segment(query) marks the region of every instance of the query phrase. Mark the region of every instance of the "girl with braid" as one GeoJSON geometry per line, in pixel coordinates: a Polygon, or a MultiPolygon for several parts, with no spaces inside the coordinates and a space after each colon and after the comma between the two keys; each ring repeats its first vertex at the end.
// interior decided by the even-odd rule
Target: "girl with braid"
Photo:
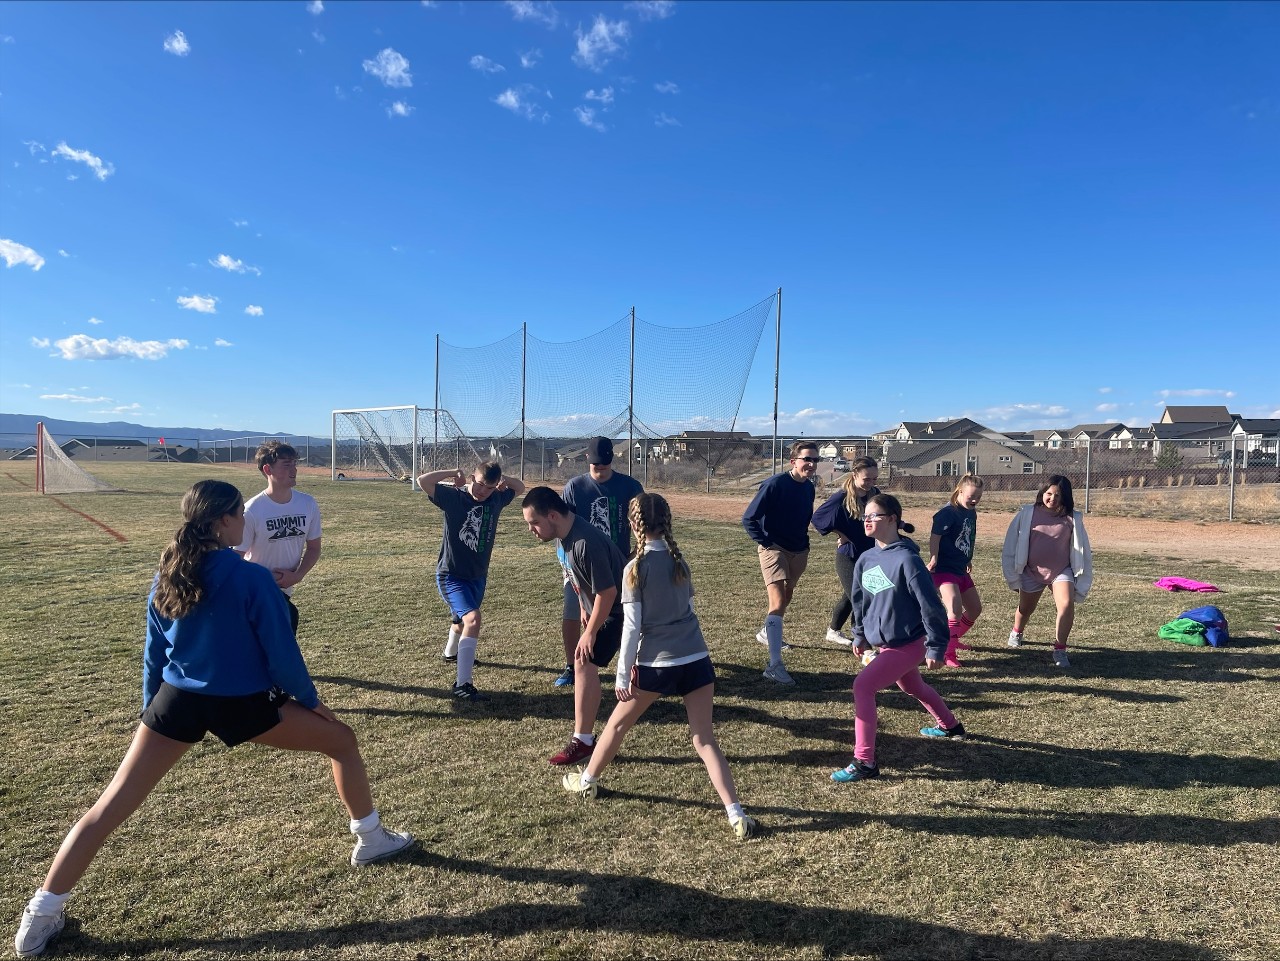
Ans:
{"type": "Polygon", "coordinates": [[[744,814],[727,761],[713,734],[712,713],[715,675],[703,635],[692,605],[693,590],[689,569],[673,536],[671,511],[663,496],[645,492],[631,499],[627,517],[640,548],[636,557],[627,564],[623,577],[623,636],[614,691],[619,702],[601,735],[585,770],[564,775],[563,787],[589,801],[598,795],[598,778],[620,748],[628,731],[653,703],[666,694],[675,694],[683,697],[693,743],[726,810],[734,834],[740,841],[754,836],[760,828],[757,820],[744,814]]]}
{"type": "Polygon", "coordinates": [[[269,569],[243,559],[233,548],[242,543],[245,525],[244,504],[237,488],[220,480],[197,482],[182,499],[184,521],[163,553],[148,603],[142,669],[143,712],[135,736],[111,783],[65,838],[40,888],[25,907],[14,943],[18,956],[38,956],[64,925],[64,903],[108,837],[145,801],[166,773],[210,731],[230,748],[248,741],[281,749],[320,752],[331,760],[334,780],[356,841],[350,864],[363,867],[409,849],[413,835],[384,829],[373,805],[367,773],[353,731],[320,702],[295,638],[286,601],[269,569]]]}

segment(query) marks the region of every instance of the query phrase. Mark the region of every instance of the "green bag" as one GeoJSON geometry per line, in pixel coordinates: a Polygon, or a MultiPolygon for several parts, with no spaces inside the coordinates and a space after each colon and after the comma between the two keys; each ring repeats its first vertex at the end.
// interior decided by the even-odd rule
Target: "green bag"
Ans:
{"type": "Polygon", "coordinates": [[[1184,644],[1195,646],[1207,646],[1207,641],[1205,637],[1206,628],[1204,624],[1189,618],[1177,618],[1161,626],[1158,633],[1160,638],[1184,644]]]}

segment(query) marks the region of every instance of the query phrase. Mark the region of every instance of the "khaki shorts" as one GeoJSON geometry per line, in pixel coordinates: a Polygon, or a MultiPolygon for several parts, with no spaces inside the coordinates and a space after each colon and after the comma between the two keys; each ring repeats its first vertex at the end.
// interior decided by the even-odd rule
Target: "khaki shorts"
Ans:
{"type": "Polygon", "coordinates": [[[809,551],[792,552],[779,548],[758,546],[759,563],[766,586],[783,581],[789,582],[794,586],[806,569],[809,551]]]}

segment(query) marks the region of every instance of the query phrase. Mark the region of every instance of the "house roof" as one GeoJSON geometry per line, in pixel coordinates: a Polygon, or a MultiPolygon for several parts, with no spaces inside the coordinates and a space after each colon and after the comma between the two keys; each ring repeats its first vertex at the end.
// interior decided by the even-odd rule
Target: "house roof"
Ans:
{"type": "MultiPolygon", "coordinates": [[[[891,448],[890,462],[897,468],[910,468],[919,467],[953,454],[959,454],[961,459],[965,456],[966,445],[964,439],[947,439],[947,440],[915,442],[909,445],[898,445],[891,448]]],[[[1037,463],[1044,463],[1047,453],[1044,449],[1014,445],[996,445],[1007,450],[1010,454],[1037,463]]]]}
{"type": "Polygon", "coordinates": [[[1066,432],[1066,436],[1073,439],[1078,437],[1082,433],[1092,439],[1107,439],[1126,429],[1124,424],[1116,422],[1109,422],[1100,424],[1080,424],[1071,428],[1066,432]]]}
{"type": "Polygon", "coordinates": [[[1153,438],[1159,440],[1229,438],[1233,426],[1229,423],[1198,423],[1157,423],[1152,425],[1151,429],[1153,438]]]}
{"type": "Polygon", "coordinates": [[[1202,424],[1225,423],[1235,419],[1226,406],[1222,405],[1194,406],[1166,406],[1160,422],[1165,424],[1198,423],[1202,424]]]}
{"type": "Polygon", "coordinates": [[[1266,419],[1238,419],[1236,425],[1236,432],[1240,433],[1255,434],[1280,435],[1280,418],[1270,418],[1266,419]]]}

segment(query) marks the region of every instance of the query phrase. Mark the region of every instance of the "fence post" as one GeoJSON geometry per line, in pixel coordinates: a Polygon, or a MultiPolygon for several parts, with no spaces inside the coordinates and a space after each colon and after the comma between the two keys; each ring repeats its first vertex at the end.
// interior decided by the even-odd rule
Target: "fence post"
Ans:
{"type": "Polygon", "coordinates": [[[1235,480],[1236,454],[1235,434],[1231,433],[1229,480],[1228,522],[1234,521],[1235,480]]]}
{"type": "Polygon", "coordinates": [[[1084,512],[1089,514],[1090,480],[1091,482],[1091,453],[1092,439],[1086,436],[1085,492],[1084,512]]]}

